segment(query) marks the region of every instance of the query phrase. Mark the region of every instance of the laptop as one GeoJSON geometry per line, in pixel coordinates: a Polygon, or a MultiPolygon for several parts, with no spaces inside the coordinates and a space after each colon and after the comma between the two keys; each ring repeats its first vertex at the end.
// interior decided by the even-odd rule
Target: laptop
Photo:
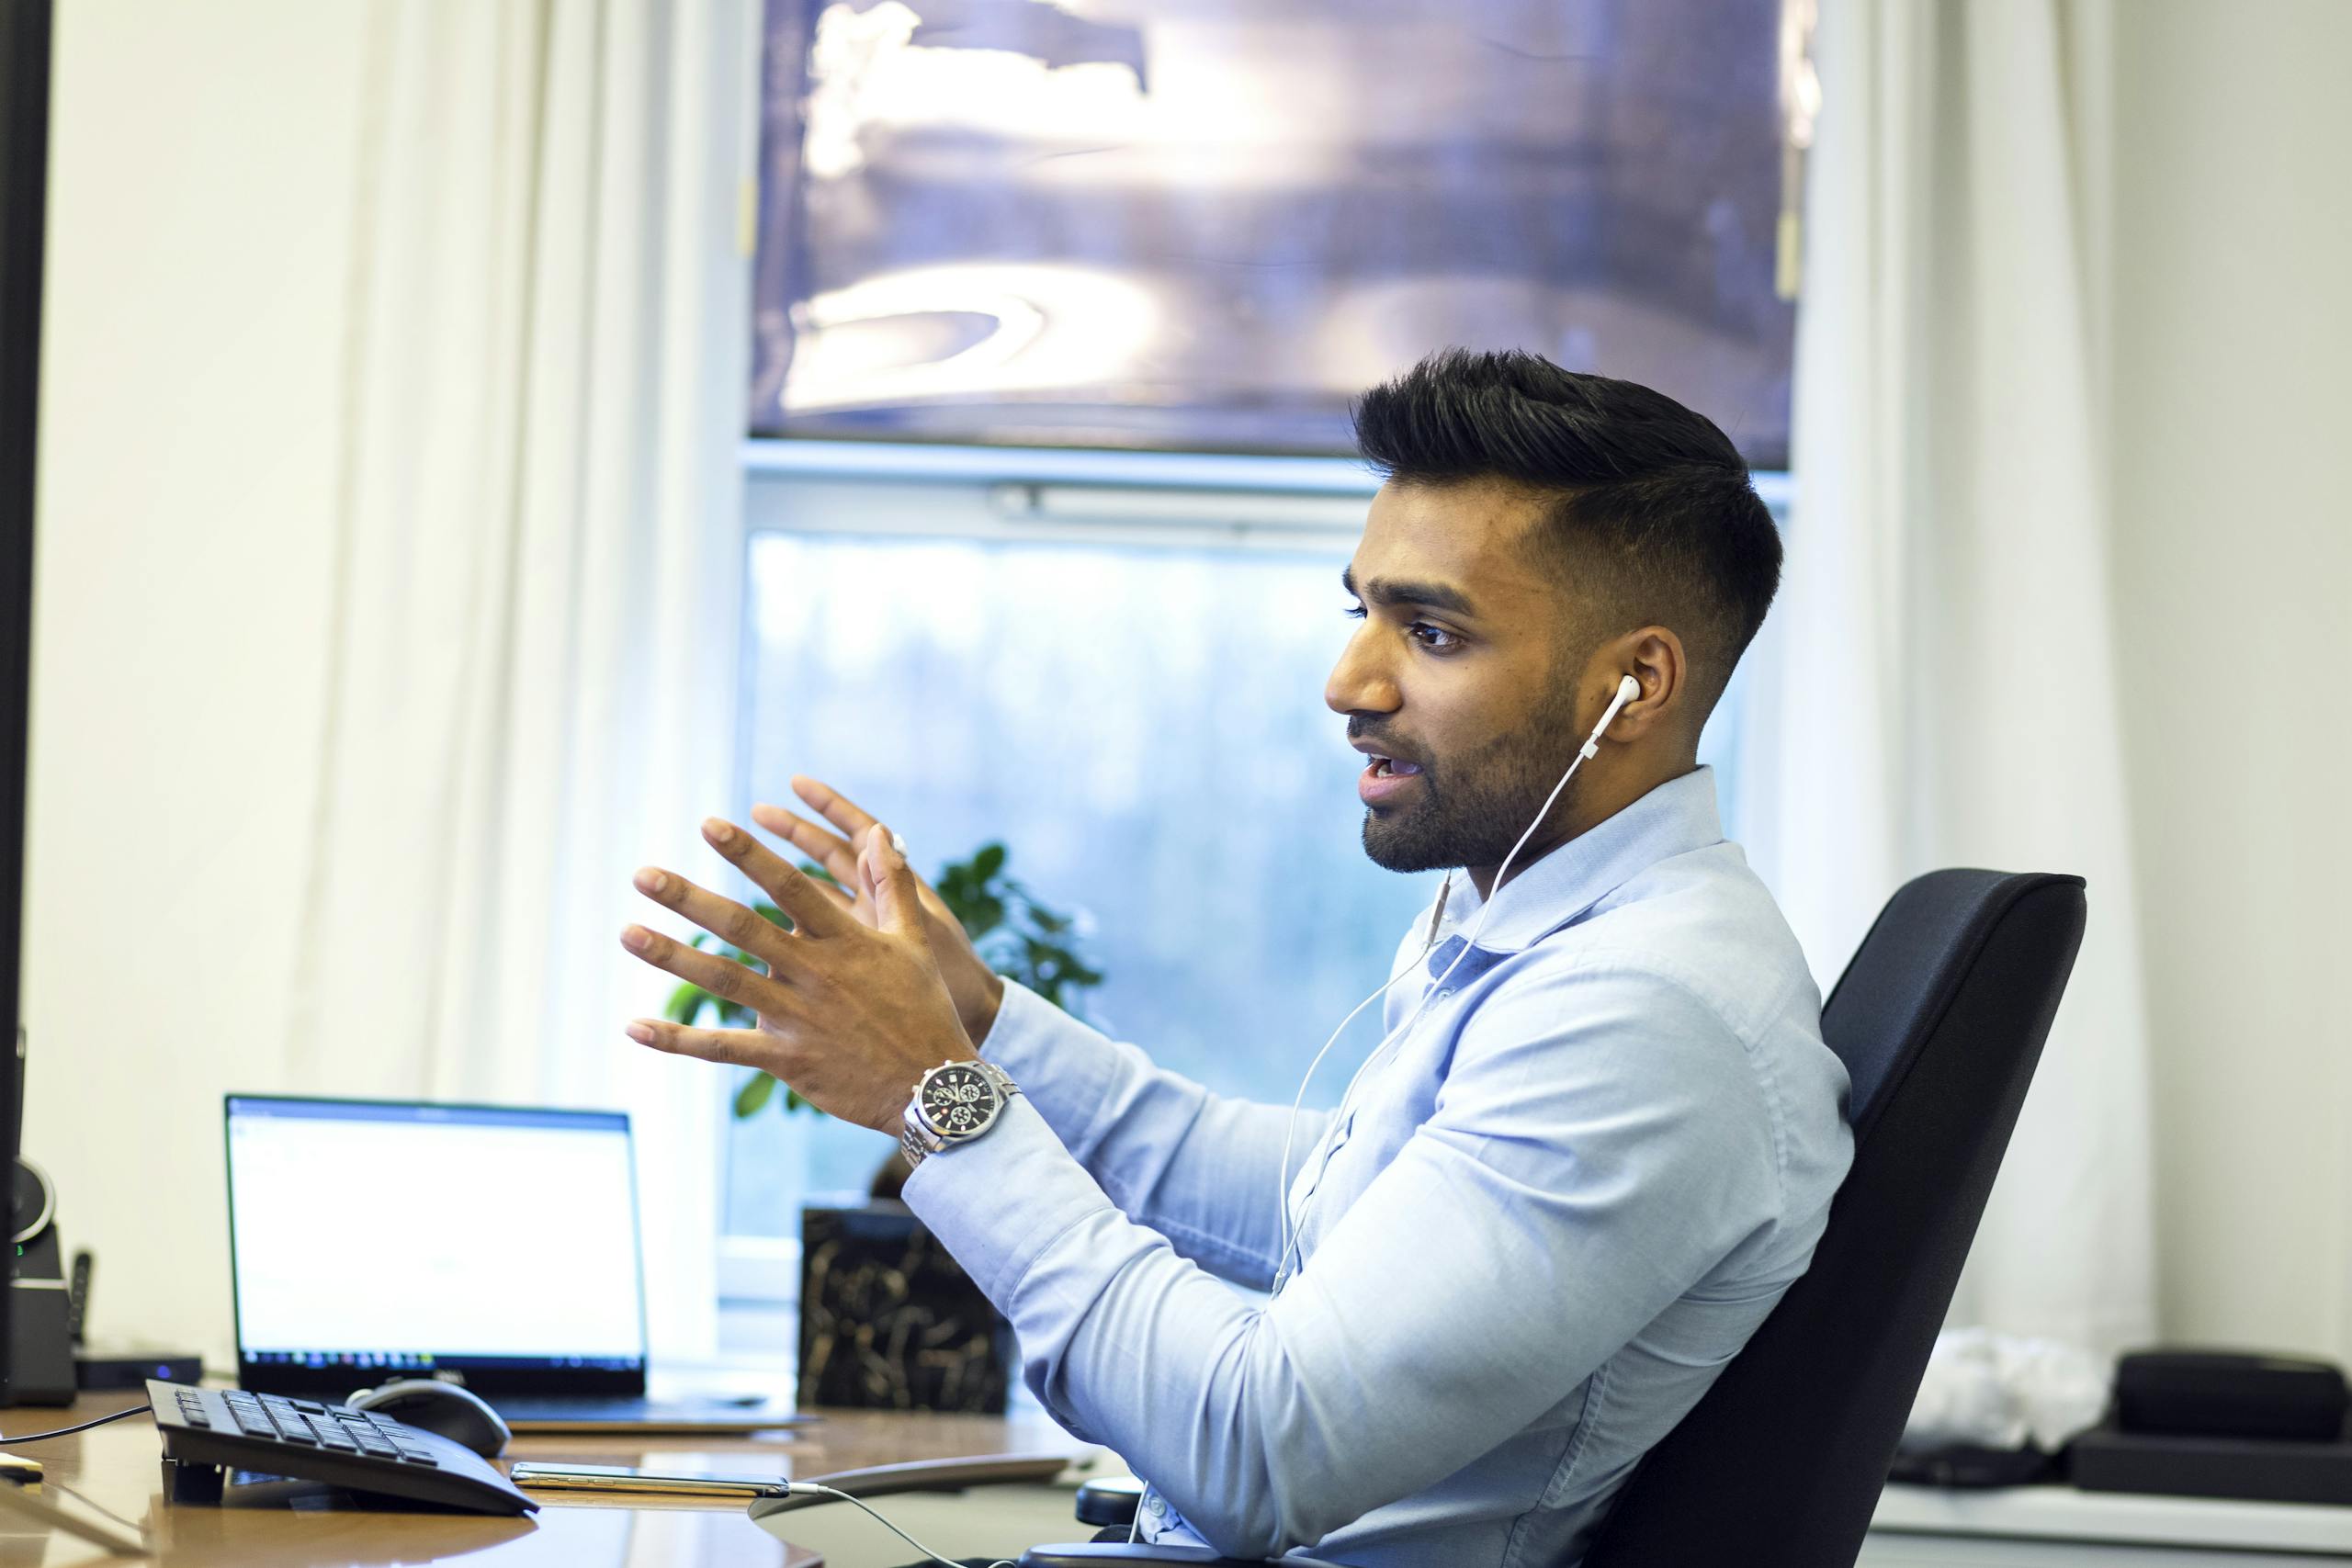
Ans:
{"type": "Polygon", "coordinates": [[[246,1390],[332,1401],[394,1378],[422,1377],[458,1382],[491,1404],[516,1431],[735,1433],[801,1424],[786,1401],[715,1399],[658,1403],[647,1399],[647,1346],[631,1131],[625,1112],[232,1094],[224,1101],[239,1383],[246,1390]],[[537,1194],[526,1210],[514,1194],[537,1194]]]}

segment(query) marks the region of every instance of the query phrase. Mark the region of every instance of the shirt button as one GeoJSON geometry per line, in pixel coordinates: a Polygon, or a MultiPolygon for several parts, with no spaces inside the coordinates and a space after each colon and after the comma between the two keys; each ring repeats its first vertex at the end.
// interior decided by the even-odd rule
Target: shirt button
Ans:
{"type": "Polygon", "coordinates": [[[1157,1494],[1147,1495],[1144,1506],[1148,1515],[1156,1520],[1163,1518],[1167,1511],[1165,1503],[1157,1494]]]}

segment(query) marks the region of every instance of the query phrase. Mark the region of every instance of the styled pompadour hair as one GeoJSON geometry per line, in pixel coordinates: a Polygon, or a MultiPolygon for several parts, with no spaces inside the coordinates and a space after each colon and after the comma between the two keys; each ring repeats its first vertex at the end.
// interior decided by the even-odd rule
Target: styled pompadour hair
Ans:
{"type": "Polygon", "coordinates": [[[1371,467],[1392,483],[1433,486],[1492,479],[1524,486],[1549,503],[1533,542],[1592,604],[1600,637],[1655,623],[1680,635],[1693,660],[1692,677],[1710,709],[1761,624],[1777,592],[1782,558],[1779,531],[1735,445],[1712,421],[1654,389],[1631,382],[1566,370],[1532,353],[1449,350],[1433,355],[1357,400],[1353,412],[1359,451],[1371,467]]]}

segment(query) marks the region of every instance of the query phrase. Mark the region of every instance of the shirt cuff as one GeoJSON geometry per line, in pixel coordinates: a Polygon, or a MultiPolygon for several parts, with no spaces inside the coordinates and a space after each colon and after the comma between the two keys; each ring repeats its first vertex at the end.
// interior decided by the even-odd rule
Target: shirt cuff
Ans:
{"type": "Polygon", "coordinates": [[[1085,1148],[1095,1119],[1109,1100],[1118,1063],[1116,1049],[1098,1032],[1016,982],[1007,980],[996,1019],[978,1051],[982,1057],[1004,1069],[1056,1133],[1073,1147],[1085,1148]]]}
{"type": "Polygon", "coordinates": [[[1096,1213],[1117,1212],[1106,1194],[1063,1145],[1025,1093],[1012,1097],[995,1126],[978,1139],[930,1155],[915,1168],[900,1195],[918,1218],[937,1236],[998,1309],[1011,1318],[1012,1296],[1040,1255],[1068,1230],[1096,1213]]]}

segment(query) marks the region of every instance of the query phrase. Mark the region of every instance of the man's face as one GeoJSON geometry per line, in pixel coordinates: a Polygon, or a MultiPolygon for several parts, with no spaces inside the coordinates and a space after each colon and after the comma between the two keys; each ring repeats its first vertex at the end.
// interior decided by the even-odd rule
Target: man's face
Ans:
{"type": "Polygon", "coordinates": [[[1366,852],[1377,864],[1397,871],[1498,866],[1533,818],[1584,739],[1576,729],[1574,669],[1567,657],[1586,641],[1566,589],[1546,571],[1523,536],[1543,512],[1538,499],[1510,485],[1475,480],[1441,487],[1385,485],[1374,499],[1345,581],[1363,618],[1327,682],[1326,704],[1347,717],[1349,740],[1372,758],[1357,784],[1367,811],[1363,831],[1366,852]]]}

